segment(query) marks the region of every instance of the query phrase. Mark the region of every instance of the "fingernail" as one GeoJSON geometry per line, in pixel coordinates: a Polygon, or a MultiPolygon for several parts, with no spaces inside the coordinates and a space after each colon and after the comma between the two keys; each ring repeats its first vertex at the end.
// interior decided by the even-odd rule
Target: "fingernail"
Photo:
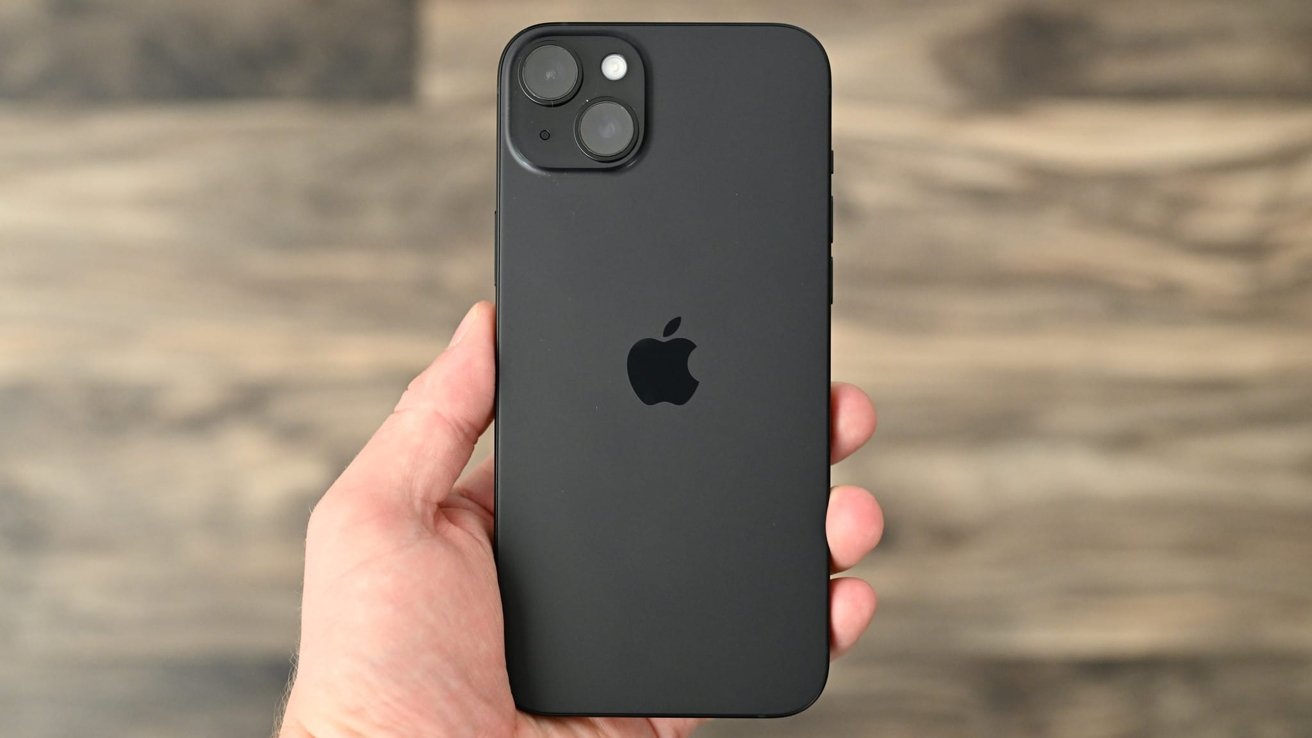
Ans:
{"type": "Polygon", "coordinates": [[[468,331],[472,322],[471,319],[477,306],[475,304],[466,314],[455,331],[449,344],[448,348],[456,346],[468,331]]]}

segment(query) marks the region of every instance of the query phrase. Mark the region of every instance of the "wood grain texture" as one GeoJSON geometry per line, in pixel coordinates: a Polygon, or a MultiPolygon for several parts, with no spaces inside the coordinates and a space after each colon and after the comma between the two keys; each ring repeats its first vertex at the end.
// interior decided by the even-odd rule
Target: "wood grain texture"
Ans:
{"type": "Polygon", "coordinates": [[[889,517],[885,545],[859,570],[882,595],[874,630],[832,673],[828,692],[812,710],[784,721],[714,723],[705,735],[1231,737],[1312,735],[1312,151],[1312,5],[1290,2],[900,2],[631,5],[448,2],[424,5],[419,105],[354,108],[269,102],[100,110],[0,107],[0,735],[42,738],[83,734],[225,736],[266,732],[295,646],[301,537],[309,507],[377,424],[411,376],[436,352],[470,300],[491,296],[493,70],[504,41],[531,22],[574,18],[786,20],[813,30],[829,49],[834,75],[837,223],[834,377],[866,385],[881,407],[880,437],[833,476],[875,489],[889,517]]]}
{"type": "Polygon", "coordinates": [[[417,0],[225,0],[221,3],[175,2],[168,0],[8,0],[0,6],[0,98],[72,102],[121,102],[134,100],[293,97],[341,100],[409,99],[414,90],[417,0]]]}

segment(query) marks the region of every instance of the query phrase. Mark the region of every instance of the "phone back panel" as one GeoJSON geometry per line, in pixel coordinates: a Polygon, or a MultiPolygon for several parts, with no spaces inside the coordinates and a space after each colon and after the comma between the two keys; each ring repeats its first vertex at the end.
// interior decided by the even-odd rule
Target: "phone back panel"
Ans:
{"type": "Polygon", "coordinates": [[[507,668],[516,702],[522,709],[545,714],[767,716],[798,712],[820,695],[828,670],[828,555],[824,527],[828,487],[830,85],[828,60],[817,40],[797,28],[775,25],[569,25],[530,27],[508,45],[500,69],[497,231],[498,393],[496,428],[496,551],[505,618],[507,668]],[[644,58],[648,91],[641,148],[632,162],[616,170],[539,171],[520,159],[506,135],[507,93],[515,83],[512,60],[537,37],[610,34],[632,43],[644,58]],[[627,363],[632,346],[644,339],[668,340],[661,333],[677,317],[673,338],[695,343],[687,365],[699,384],[686,404],[644,404],[631,384],[627,363]]]}

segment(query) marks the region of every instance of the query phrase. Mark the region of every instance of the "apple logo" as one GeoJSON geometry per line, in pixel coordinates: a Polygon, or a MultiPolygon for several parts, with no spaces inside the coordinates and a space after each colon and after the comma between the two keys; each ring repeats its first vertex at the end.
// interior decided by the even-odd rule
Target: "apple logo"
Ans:
{"type": "MultiPolygon", "coordinates": [[[[679,405],[687,404],[700,383],[689,373],[688,362],[691,353],[697,345],[686,338],[676,338],[664,341],[653,338],[645,338],[634,344],[628,354],[627,365],[630,382],[639,399],[646,405],[654,405],[663,402],[679,405]]],[[[663,337],[668,338],[678,330],[682,318],[674,317],[664,328],[663,337]]]]}

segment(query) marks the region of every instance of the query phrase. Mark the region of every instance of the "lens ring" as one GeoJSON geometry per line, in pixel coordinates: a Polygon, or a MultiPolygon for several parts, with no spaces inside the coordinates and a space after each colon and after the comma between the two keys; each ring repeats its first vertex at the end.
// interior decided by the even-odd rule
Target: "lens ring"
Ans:
{"type": "Polygon", "coordinates": [[[591,101],[581,112],[576,123],[576,138],[580,147],[589,157],[599,161],[611,161],[621,158],[631,150],[637,139],[637,122],[633,112],[624,104],[614,99],[602,98],[591,101]]]}
{"type": "Polygon", "coordinates": [[[520,65],[520,83],[525,93],[537,103],[550,106],[559,105],[570,99],[580,86],[581,76],[580,65],[573,52],[559,45],[548,43],[536,47],[526,55],[520,65]]]}

